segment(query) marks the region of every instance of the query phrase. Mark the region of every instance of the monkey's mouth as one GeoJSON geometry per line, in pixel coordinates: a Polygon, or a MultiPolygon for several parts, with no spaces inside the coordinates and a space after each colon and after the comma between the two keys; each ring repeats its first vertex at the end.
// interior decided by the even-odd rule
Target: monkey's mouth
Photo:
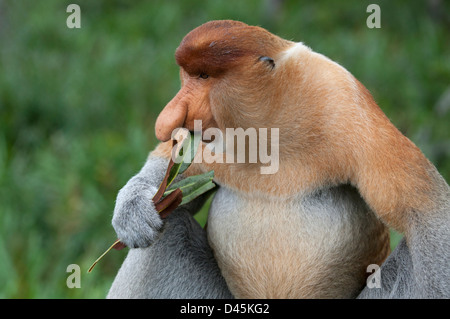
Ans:
{"type": "Polygon", "coordinates": [[[199,134],[201,137],[201,141],[205,143],[211,143],[215,141],[215,136],[212,137],[214,138],[205,138],[205,135],[203,134],[205,130],[203,128],[201,131],[197,131],[189,130],[189,133],[192,135],[199,134]]]}

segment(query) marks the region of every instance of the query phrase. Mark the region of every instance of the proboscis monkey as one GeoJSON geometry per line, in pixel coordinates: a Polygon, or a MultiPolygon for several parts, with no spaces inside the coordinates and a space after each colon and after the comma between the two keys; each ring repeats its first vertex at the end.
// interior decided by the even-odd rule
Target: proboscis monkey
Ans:
{"type": "Polygon", "coordinates": [[[302,44],[285,40],[261,28],[229,20],[209,22],[193,30],[183,40],[174,55],[180,68],[181,89],[160,114],[156,123],[156,136],[162,142],[150,155],[144,167],[118,194],[113,220],[113,225],[120,239],[130,247],[142,247],[130,250],[110,290],[108,297],[135,298],[293,298],[450,297],[450,188],[435,168],[415,145],[395,128],[374,101],[368,90],[343,67],[302,44]],[[261,163],[193,163],[186,174],[195,174],[214,169],[216,183],[220,186],[211,203],[206,232],[192,218],[203,200],[176,210],[163,222],[150,202],[164,174],[171,149],[171,132],[178,127],[194,130],[194,120],[202,120],[202,128],[279,128],[279,170],[274,174],[260,174],[261,163]],[[365,288],[368,264],[381,264],[381,288],[365,288]],[[386,225],[403,233],[405,237],[389,257],[389,237],[386,225]]]}

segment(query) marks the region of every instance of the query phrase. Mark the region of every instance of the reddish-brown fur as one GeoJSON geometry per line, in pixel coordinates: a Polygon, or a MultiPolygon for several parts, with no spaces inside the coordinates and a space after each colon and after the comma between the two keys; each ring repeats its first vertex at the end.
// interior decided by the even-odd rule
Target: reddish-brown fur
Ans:
{"type": "Polygon", "coordinates": [[[237,66],[242,65],[242,58],[254,56],[261,56],[276,53],[284,41],[261,28],[247,25],[241,22],[227,20],[203,25],[187,34],[176,51],[175,56],[178,65],[184,69],[191,76],[198,76],[203,72],[213,77],[217,77],[232,69],[237,66]],[[257,33],[257,37],[253,36],[257,33]]]}
{"type": "Polygon", "coordinates": [[[280,159],[283,163],[278,180],[284,181],[296,171],[300,162],[305,167],[305,171],[300,170],[298,180],[304,181],[297,187],[273,185],[271,176],[259,175],[259,167],[248,170],[248,165],[238,164],[242,169],[236,169],[235,164],[213,165],[218,178],[245,191],[252,191],[254,187],[261,187],[263,192],[293,193],[306,188],[313,189],[322,185],[350,182],[357,187],[374,210],[392,226],[404,231],[404,217],[412,210],[430,206],[430,178],[426,169],[430,164],[416,146],[396,129],[376,104],[367,89],[343,69],[326,59],[306,52],[300,62],[309,66],[302,75],[295,67],[286,67],[278,72],[279,81],[269,81],[266,69],[253,67],[260,56],[277,57],[293,43],[282,39],[260,28],[233,21],[210,22],[193,30],[185,37],[176,52],[177,63],[182,67],[181,73],[184,85],[177,95],[159,116],[156,127],[158,138],[163,141],[168,140],[173,129],[182,126],[193,130],[193,119],[203,119],[203,129],[214,126],[224,129],[228,127],[280,127],[280,159]],[[186,113],[182,120],[176,121],[174,107],[183,108],[186,113]],[[256,186],[242,186],[239,181],[243,175],[256,183],[247,183],[256,186]],[[327,124],[331,116],[341,125],[336,126],[327,124]],[[208,80],[197,78],[202,72],[211,76],[208,80]],[[226,176],[231,166],[235,176],[226,176]],[[327,84],[334,80],[336,88],[330,88],[327,84]],[[364,116],[364,121],[359,120],[359,116],[364,116]],[[295,99],[299,100],[297,104],[291,102],[295,99]],[[214,100],[214,106],[209,105],[214,100]]]}
{"type": "MultiPolygon", "coordinates": [[[[259,165],[249,164],[206,164],[194,165],[189,169],[188,174],[214,169],[216,181],[246,194],[263,194],[268,197],[287,198],[296,194],[335,185],[350,183],[357,188],[366,202],[381,219],[389,225],[403,232],[408,232],[408,223],[412,215],[433,206],[433,181],[431,165],[416,146],[398,131],[379,108],[366,88],[343,68],[325,57],[306,48],[280,38],[263,29],[232,21],[213,21],[195,29],[184,38],[176,52],[176,60],[181,68],[182,89],[159,115],[156,125],[156,136],[162,141],[169,141],[172,130],[178,127],[185,127],[192,130],[194,118],[203,120],[203,129],[210,127],[226,128],[271,127],[280,128],[280,168],[276,175],[260,175],[259,165]],[[264,55],[274,59],[276,67],[272,70],[258,59],[264,55]]],[[[370,255],[381,262],[387,255],[388,238],[385,230],[378,233],[373,240],[380,241],[379,249],[370,255]]],[[[169,156],[170,146],[163,142],[152,154],[169,156]]]]}

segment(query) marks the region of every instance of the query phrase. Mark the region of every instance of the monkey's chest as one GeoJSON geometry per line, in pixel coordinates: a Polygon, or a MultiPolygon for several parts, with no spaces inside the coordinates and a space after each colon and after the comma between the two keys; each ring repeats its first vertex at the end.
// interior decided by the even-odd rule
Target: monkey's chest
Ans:
{"type": "Polygon", "coordinates": [[[360,240],[348,232],[348,223],[336,216],[331,216],[336,212],[316,211],[305,211],[305,207],[297,203],[251,200],[235,197],[231,191],[221,188],[214,198],[209,214],[208,225],[208,238],[223,275],[233,295],[238,298],[308,298],[351,297],[361,286],[361,277],[356,275],[352,278],[346,272],[360,273],[361,265],[353,260],[359,258],[357,248],[347,243],[360,240]],[[344,277],[346,282],[339,282],[344,277]]]}

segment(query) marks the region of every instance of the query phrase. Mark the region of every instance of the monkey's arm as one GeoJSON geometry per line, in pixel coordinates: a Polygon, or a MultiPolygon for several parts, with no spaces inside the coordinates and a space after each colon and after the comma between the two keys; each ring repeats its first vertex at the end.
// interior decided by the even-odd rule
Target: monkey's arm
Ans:
{"type": "Polygon", "coordinates": [[[379,270],[380,274],[379,281],[381,287],[377,288],[373,288],[366,287],[357,298],[362,299],[399,298],[446,298],[450,297],[449,276],[446,266],[449,262],[447,255],[449,249],[439,240],[432,246],[427,247],[422,245],[418,246],[408,245],[407,239],[403,238],[394,251],[383,264],[379,270]],[[441,249],[435,250],[436,246],[441,246],[441,249]]]}
{"type": "Polygon", "coordinates": [[[131,248],[113,283],[107,298],[232,298],[215,260],[206,238],[206,233],[192,217],[202,205],[207,196],[202,196],[172,212],[166,219],[162,221],[153,204],[152,199],[164,176],[168,163],[169,148],[167,143],[162,143],[150,155],[146,163],[139,173],[128,181],[118,194],[112,223],[121,241],[131,248]]]}
{"type": "MultiPolygon", "coordinates": [[[[150,155],[140,172],[130,179],[127,183],[119,192],[116,201],[112,223],[119,239],[130,248],[147,247],[154,241],[162,226],[163,222],[155,208],[152,198],[156,193],[164,177],[168,164],[171,153],[171,143],[161,143],[157,147],[150,155]]],[[[194,215],[203,204],[207,196],[201,196],[184,207],[194,215]]],[[[179,176],[176,180],[183,178],[183,176],[179,176]]]]}
{"type": "Polygon", "coordinates": [[[394,251],[380,268],[381,282],[381,288],[365,288],[358,298],[450,298],[450,273],[448,269],[450,262],[450,188],[434,167],[429,166],[432,178],[429,186],[432,190],[430,195],[434,205],[427,210],[410,210],[408,217],[404,219],[405,237],[394,251]]]}
{"type": "Polygon", "coordinates": [[[207,241],[206,233],[194,219],[189,211],[180,206],[165,221],[160,234],[151,246],[146,248],[130,249],[128,254],[118,273],[106,298],[233,298],[227,286],[207,241]]]}

